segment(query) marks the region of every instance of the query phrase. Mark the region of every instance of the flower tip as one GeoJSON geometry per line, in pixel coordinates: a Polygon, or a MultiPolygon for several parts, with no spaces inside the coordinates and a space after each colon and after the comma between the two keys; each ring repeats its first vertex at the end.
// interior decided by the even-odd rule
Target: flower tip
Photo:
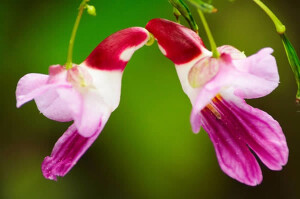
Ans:
{"type": "MultiPolygon", "coordinates": [[[[232,176],[228,175],[231,177],[241,183],[245,184],[245,185],[254,187],[259,185],[261,184],[263,180],[263,176],[262,173],[258,173],[258,175],[256,176],[250,176],[252,177],[246,176],[232,176]]],[[[234,174],[237,175],[238,175],[238,173],[234,174]]],[[[225,172],[227,175],[229,174],[225,172]]]]}
{"type": "Polygon", "coordinates": [[[57,181],[57,176],[52,174],[53,173],[50,173],[47,169],[42,171],[44,177],[49,180],[56,181],[57,181]]]}
{"type": "Polygon", "coordinates": [[[256,179],[252,182],[242,182],[249,186],[255,187],[256,186],[260,185],[262,182],[263,178],[259,178],[261,179],[256,179]]]}
{"type": "Polygon", "coordinates": [[[73,163],[65,160],[61,160],[57,161],[58,160],[51,156],[47,156],[44,160],[41,167],[43,176],[47,179],[50,180],[57,181],[57,177],[61,177],[65,176],[68,172],[74,165],[73,163]]]}
{"type": "Polygon", "coordinates": [[[51,180],[57,182],[58,181],[56,176],[54,175],[47,176],[43,174],[44,176],[47,180],[51,180]]]}
{"type": "Polygon", "coordinates": [[[21,106],[20,102],[18,101],[17,100],[16,107],[18,108],[22,107],[21,106]]]}
{"type": "Polygon", "coordinates": [[[199,134],[200,130],[200,129],[201,128],[192,126],[192,130],[194,134],[199,134]]]}
{"type": "Polygon", "coordinates": [[[214,13],[218,12],[218,9],[217,8],[213,8],[212,11],[212,13],[214,13]]]}
{"type": "Polygon", "coordinates": [[[192,130],[194,134],[198,134],[200,132],[201,126],[201,118],[200,114],[197,114],[199,113],[195,111],[193,107],[190,119],[191,127],[192,125],[192,130]]]}
{"type": "Polygon", "coordinates": [[[42,164],[42,173],[45,178],[49,180],[57,181],[57,176],[54,174],[53,173],[51,168],[49,168],[49,163],[52,163],[52,158],[48,156],[44,159],[44,160],[42,164]]]}
{"type": "Polygon", "coordinates": [[[273,48],[269,47],[268,47],[261,49],[259,52],[259,53],[270,54],[270,55],[273,54],[274,51],[273,48]]]}

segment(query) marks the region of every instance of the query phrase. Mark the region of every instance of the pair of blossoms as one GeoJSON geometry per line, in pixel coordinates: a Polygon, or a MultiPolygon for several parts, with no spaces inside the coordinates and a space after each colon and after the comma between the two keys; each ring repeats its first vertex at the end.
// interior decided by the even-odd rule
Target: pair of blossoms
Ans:
{"type": "Polygon", "coordinates": [[[191,117],[192,132],[199,133],[201,125],[209,136],[214,145],[218,161],[221,168],[227,175],[245,184],[254,186],[262,182],[262,173],[259,165],[255,157],[250,150],[251,149],[270,170],[281,170],[283,165],[287,164],[288,154],[288,149],[285,137],[279,124],[267,113],[247,105],[243,98],[249,99],[265,96],[271,92],[278,86],[279,78],[275,58],[271,55],[272,49],[266,48],[247,58],[243,53],[231,46],[224,46],[217,48],[221,55],[220,58],[213,58],[211,52],[206,49],[201,39],[195,32],[176,23],[163,19],[153,19],[147,24],[146,29],[137,27],[129,28],[113,34],[100,43],[84,62],[78,65],[74,64],[72,68],[67,70],[64,66],[58,65],[50,66],[49,75],[37,74],[28,74],[21,78],[18,83],[16,93],[18,107],[29,101],[34,99],[40,112],[50,119],[62,122],[75,121],[56,143],[50,156],[46,157],[42,164],[42,172],[47,179],[56,180],[57,176],[64,176],[75,164],[96,139],[104,127],[111,113],[117,108],[120,99],[121,81],[123,72],[127,63],[135,51],[146,44],[151,37],[149,31],[155,37],[163,54],[174,62],[183,89],[190,99],[193,107],[191,117]]]}

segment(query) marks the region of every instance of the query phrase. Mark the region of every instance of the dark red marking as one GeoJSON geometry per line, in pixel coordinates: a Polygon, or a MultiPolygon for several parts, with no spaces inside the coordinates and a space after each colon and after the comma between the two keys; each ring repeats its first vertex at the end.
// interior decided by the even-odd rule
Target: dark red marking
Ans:
{"type": "Polygon", "coordinates": [[[148,34],[145,29],[141,28],[133,27],[135,28],[131,28],[125,29],[115,33],[108,37],[99,44],[85,60],[85,64],[90,67],[97,69],[106,70],[123,70],[126,66],[127,62],[120,60],[120,56],[125,49],[132,47],[137,46],[144,42],[148,38],[148,34]]]}
{"type": "Polygon", "coordinates": [[[177,23],[163,19],[154,19],[149,21],[145,28],[152,33],[157,40],[160,46],[164,48],[166,52],[166,57],[167,57],[176,64],[182,64],[186,63],[190,61],[201,54],[201,45],[204,46],[204,45],[200,37],[193,31],[177,23]]]}

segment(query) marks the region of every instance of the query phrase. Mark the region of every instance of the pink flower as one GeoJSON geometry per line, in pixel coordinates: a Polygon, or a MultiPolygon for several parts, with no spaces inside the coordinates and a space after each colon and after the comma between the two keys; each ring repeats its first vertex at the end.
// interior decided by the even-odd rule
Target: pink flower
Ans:
{"type": "Polygon", "coordinates": [[[84,62],[78,65],[74,64],[72,68],[68,70],[63,66],[59,65],[50,66],[49,75],[37,74],[28,74],[21,78],[18,83],[16,93],[18,107],[31,100],[34,99],[40,112],[50,119],[62,122],[75,121],[56,143],[51,155],[45,158],[42,164],[42,170],[44,177],[55,181],[58,176],[64,176],[75,164],[96,139],[104,127],[112,112],[118,107],[120,99],[121,82],[123,71],[127,63],[135,51],[141,47],[148,41],[149,37],[148,31],[142,28],[135,27],[122,30],[110,36],[100,43],[84,62]]]}
{"type": "Polygon", "coordinates": [[[243,53],[231,46],[223,46],[218,49],[221,54],[220,59],[212,58],[212,53],[205,48],[199,36],[194,32],[176,23],[161,19],[153,19],[147,24],[146,29],[153,34],[156,39],[163,54],[174,62],[183,89],[190,99],[193,106],[191,117],[191,122],[192,128],[195,133],[199,132],[201,125],[208,134],[215,148],[218,161],[221,168],[227,175],[245,184],[254,186],[262,182],[262,175],[260,167],[254,155],[250,150],[251,149],[270,170],[281,170],[283,165],[287,164],[288,156],[288,149],[285,137],[280,126],[276,120],[266,113],[247,104],[244,99],[248,99],[262,97],[270,93],[278,86],[279,78],[275,59],[271,54],[273,50],[268,48],[263,49],[257,53],[247,58],[243,53]]]}

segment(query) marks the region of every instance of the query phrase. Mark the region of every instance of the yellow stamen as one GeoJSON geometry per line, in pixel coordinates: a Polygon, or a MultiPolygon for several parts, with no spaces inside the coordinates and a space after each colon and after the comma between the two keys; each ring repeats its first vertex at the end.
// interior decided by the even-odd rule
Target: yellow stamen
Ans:
{"type": "Polygon", "coordinates": [[[213,100],[213,102],[223,101],[222,100],[222,98],[220,94],[217,94],[213,100]]]}
{"type": "Polygon", "coordinates": [[[221,115],[213,105],[209,104],[205,107],[207,108],[214,114],[217,119],[221,119],[221,115]]]}

